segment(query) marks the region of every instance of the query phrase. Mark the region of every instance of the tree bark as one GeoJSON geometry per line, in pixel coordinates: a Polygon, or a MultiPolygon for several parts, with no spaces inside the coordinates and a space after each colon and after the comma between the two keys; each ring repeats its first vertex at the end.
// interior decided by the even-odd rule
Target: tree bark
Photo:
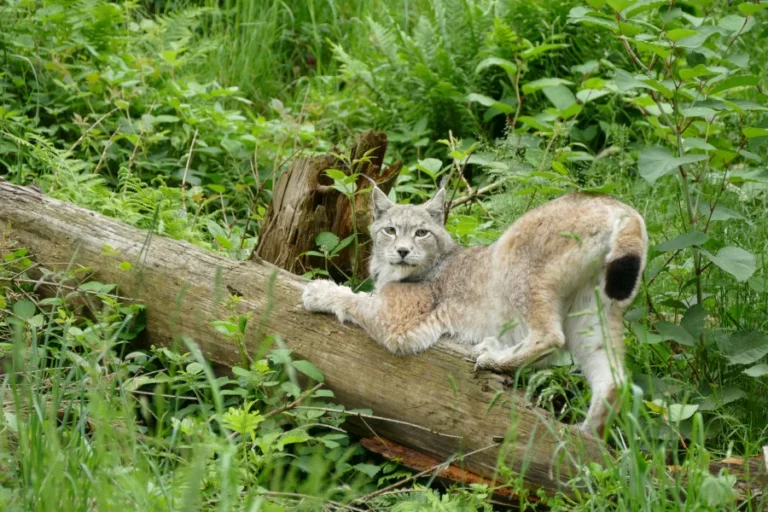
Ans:
{"type": "Polygon", "coordinates": [[[36,257],[38,263],[52,270],[63,270],[73,263],[92,268],[92,277],[106,283],[116,283],[122,296],[134,297],[147,307],[147,335],[154,345],[170,345],[183,334],[190,336],[210,361],[229,366],[240,363],[237,347],[213,328],[210,323],[232,314],[221,304],[229,292],[242,294],[237,311],[266,319],[263,327],[251,327],[245,341],[250,353],[262,351],[265,334],[276,334],[297,357],[313,362],[324,374],[327,387],[334,391],[337,402],[348,408],[370,408],[375,415],[397,421],[392,422],[350,416],[348,421],[371,437],[379,436],[443,460],[455,459],[453,463],[486,478],[495,479],[499,461],[523,476],[524,485],[531,489],[541,488],[551,493],[575,473],[574,461],[601,460],[609,453],[596,441],[569,426],[551,422],[546,412],[531,406],[517,392],[504,391],[497,376],[483,372],[476,374],[463,348],[444,341],[419,356],[395,357],[354,327],[340,325],[333,317],[305,313],[299,300],[304,280],[262,261],[232,261],[184,242],[153,235],[98,214],[45,196],[31,189],[12,185],[0,178],[0,227],[36,257]],[[119,269],[122,261],[133,263],[130,271],[119,269]],[[460,453],[473,455],[454,459],[460,453]]]}
{"type": "Polygon", "coordinates": [[[370,222],[369,194],[356,194],[351,202],[346,196],[332,187],[333,181],[325,172],[331,169],[339,170],[347,175],[358,174],[356,193],[371,186],[367,178],[372,179],[386,194],[390,190],[400,171],[402,164],[398,162],[384,169],[383,163],[387,145],[386,134],[369,130],[358,136],[346,159],[338,158],[338,151],[319,156],[297,158],[278,179],[273,191],[273,198],[267,213],[256,254],[261,259],[293,273],[302,273],[311,268],[323,268],[324,264],[321,258],[305,255],[309,251],[317,251],[315,239],[322,232],[332,232],[341,240],[358,232],[358,250],[351,244],[334,258],[331,273],[336,275],[338,269],[346,275],[362,279],[368,276],[367,262],[370,255],[368,229],[370,222]]]}

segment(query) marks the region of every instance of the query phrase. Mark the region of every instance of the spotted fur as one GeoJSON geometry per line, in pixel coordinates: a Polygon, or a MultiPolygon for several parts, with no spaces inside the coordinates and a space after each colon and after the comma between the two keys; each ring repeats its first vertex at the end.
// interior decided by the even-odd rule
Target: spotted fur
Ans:
{"type": "Polygon", "coordinates": [[[477,367],[506,372],[530,363],[545,365],[549,355],[562,349],[568,351],[587,377],[592,389],[592,399],[584,427],[601,431],[616,400],[618,387],[625,381],[623,330],[623,313],[637,293],[639,277],[644,269],[647,249],[647,236],[643,219],[634,209],[610,197],[577,193],[564,196],[528,212],[511,225],[495,243],[487,247],[460,248],[443,227],[444,190],[422,206],[393,204],[380,190],[374,188],[371,273],[375,279],[375,292],[361,294],[329,281],[310,281],[302,297],[307,311],[334,313],[339,319],[361,325],[372,337],[395,354],[412,354],[426,350],[444,335],[472,345],[477,367]]]}

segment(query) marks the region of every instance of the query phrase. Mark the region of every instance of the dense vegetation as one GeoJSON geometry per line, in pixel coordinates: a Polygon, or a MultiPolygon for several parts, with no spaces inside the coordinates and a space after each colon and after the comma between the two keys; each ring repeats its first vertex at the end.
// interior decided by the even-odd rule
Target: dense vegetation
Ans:
{"type": "MultiPolygon", "coordinates": [[[[459,196],[492,184],[492,192],[452,210],[448,227],[463,244],[486,244],[525,210],[572,189],[611,193],[636,207],[646,218],[652,246],[640,296],[627,316],[627,359],[634,381],[608,440],[620,454],[603,466],[585,465],[578,482],[593,493],[546,498],[556,510],[762,510],[766,498],[738,495],[732,474],[710,475],[707,461],[732,455],[753,456],[768,442],[768,230],[766,225],[768,104],[764,91],[768,59],[765,3],[716,0],[407,0],[205,1],[5,0],[0,8],[0,175],[17,184],[38,184],[46,193],[163,235],[186,240],[237,259],[246,259],[257,241],[274,179],[296,155],[323,152],[371,126],[389,133],[391,158],[406,162],[393,192],[400,201],[421,201],[452,168],[464,170],[449,183],[459,196]]],[[[37,295],[34,258],[0,226],[0,360],[4,363],[0,423],[0,508],[4,510],[262,510],[319,509],[468,510],[490,508],[490,492],[481,486],[441,489],[397,465],[374,458],[340,427],[344,416],[329,390],[300,387],[297,372],[321,382],[317,368],[278,348],[234,370],[234,378],[215,377],[190,338],[174,349],[137,349],[143,308],[118,301],[112,284],[79,283],[78,272],[36,278],[61,284],[52,298],[37,295]],[[302,398],[301,406],[281,411],[280,405],[302,398]],[[381,493],[375,492],[401,480],[403,485],[381,493]]],[[[589,391],[576,367],[568,364],[521,376],[532,399],[567,423],[583,419],[589,391]]],[[[236,337],[245,320],[232,316],[216,327],[236,337]]]]}

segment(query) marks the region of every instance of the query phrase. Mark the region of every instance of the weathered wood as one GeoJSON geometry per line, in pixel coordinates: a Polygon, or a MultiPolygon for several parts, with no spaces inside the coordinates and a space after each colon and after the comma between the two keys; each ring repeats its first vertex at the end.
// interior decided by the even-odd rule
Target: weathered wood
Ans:
{"type": "Polygon", "coordinates": [[[348,175],[355,173],[360,175],[356,183],[358,191],[371,186],[366,177],[372,179],[383,191],[388,192],[399,174],[401,163],[397,163],[385,169],[382,164],[387,147],[387,136],[383,133],[370,130],[359,135],[349,153],[349,162],[344,161],[331,154],[313,157],[298,158],[278,179],[273,191],[273,198],[264,221],[264,225],[256,252],[261,259],[293,273],[302,273],[313,266],[322,267],[322,263],[315,257],[302,255],[308,251],[316,249],[315,237],[322,232],[331,232],[343,239],[353,234],[357,226],[359,244],[356,261],[353,247],[349,246],[334,259],[334,264],[348,275],[356,274],[359,278],[367,276],[367,261],[370,254],[366,227],[370,224],[368,194],[359,194],[354,197],[354,218],[351,204],[347,197],[331,187],[334,183],[324,172],[330,169],[337,169],[348,175]]]}
{"type": "Polygon", "coordinates": [[[210,325],[230,314],[221,303],[229,288],[243,294],[238,306],[240,313],[253,313],[256,319],[272,308],[262,335],[255,327],[244,340],[250,352],[260,351],[264,333],[276,333],[298,357],[312,362],[321,369],[338,402],[349,408],[371,408],[377,416],[395,419],[400,422],[350,418],[351,423],[366,431],[443,460],[453,459],[457,453],[475,453],[454,463],[493,481],[499,459],[515,471],[524,473],[525,485],[551,492],[576,471],[573,462],[579,458],[601,461],[606,452],[598,442],[568,426],[552,423],[544,411],[534,408],[516,393],[504,393],[497,398],[498,377],[486,373],[476,374],[462,349],[444,341],[420,356],[398,357],[391,355],[357,328],[339,325],[333,317],[305,313],[300,304],[300,293],[305,281],[262,261],[231,261],[189,244],[156,236],[108,218],[9,183],[0,179],[0,227],[11,226],[10,235],[37,256],[39,263],[53,270],[66,268],[74,258],[75,263],[93,268],[95,280],[117,284],[122,295],[136,298],[147,306],[147,335],[154,345],[170,345],[184,333],[195,340],[209,361],[229,366],[239,363],[237,348],[210,325]],[[132,262],[132,271],[121,271],[119,265],[125,260],[132,262]],[[506,436],[506,442],[499,444],[499,436],[506,436]],[[114,249],[105,254],[104,244],[114,249]]]}

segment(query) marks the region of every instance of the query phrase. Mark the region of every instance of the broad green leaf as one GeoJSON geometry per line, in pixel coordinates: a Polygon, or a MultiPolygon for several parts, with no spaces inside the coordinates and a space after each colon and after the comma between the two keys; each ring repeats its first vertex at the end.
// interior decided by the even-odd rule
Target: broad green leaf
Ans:
{"type": "Polygon", "coordinates": [[[729,508],[728,505],[732,504],[737,493],[735,486],[737,482],[737,476],[734,474],[720,474],[716,476],[708,473],[704,474],[699,489],[699,494],[702,505],[706,506],[711,510],[725,510],[729,508]]]}
{"type": "Polygon", "coordinates": [[[698,31],[691,29],[681,28],[671,30],[666,33],[666,37],[670,40],[676,42],[682,39],[697,35],[698,31]]]}
{"type": "Polygon", "coordinates": [[[508,60],[497,57],[489,57],[481,61],[478,65],[475,70],[476,73],[493,66],[501,67],[507,74],[510,80],[514,81],[517,70],[516,64],[508,60]]]}
{"type": "Polygon", "coordinates": [[[556,85],[558,86],[544,88],[542,92],[552,103],[558,110],[563,110],[567,109],[576,103],[576,99],[570,89],[562,85],[556,85]]]}
{"type": "Polygon", "coordinates": [[[768,364],[761,363],[763,364],[758,364],[747,369],[741,372],[751,377],[760,377],[768,375],[768,364]]]}
{"type": "Polygon", "coordinates": [[[617,12],[621,12],[621,11],[635,3],[638,0],[607,0],[606,3],[617,12]]]}
{"type": "Polygon", "coordinates": [[[676,424],[693,416],[700,406],[696,404],[672,404],[668,406],[668,418],[671,423],[676,424]]]}
{"type": "Polygon", "coordinates": [[[651,79],[647,79],[646,83],[649,87],[659,92],[666,98],[673,98],[674,94],[671,88],[667,84],[670,82],[660,82],[657,80],[651,79]]]}
{"type": "Polygon", "coordinates": [[[749,16],[753,15],[763,9],[768,8],[768,3],[763,3],[759,4],[750,2],[744,2],[739,4],[738,8],[745,16],[749,16]]]}
{"type": "Polygon", "coordinates": [[[712,94],[716,94],[728,90],[736,88],[745,87],[749,88],[758,85],[759,81],[758,77],[754,75],[741,75],[727,78],[714,85],[710,92],[712,94]]]}
{"type": "Polygon", "coordinates": [[[623,69],[616,69],[614,76],[614,80],[618,89],[622,92],[625,92],[634,88],[646,88],[651,89],[652,87],[637,78],[623,69]]]}
{"type": "Polygon", "coordinates": [[[564,165],[560,162],[554,160],[551,164],[552,169],[560,175],[564,176],[568,175],[568,171],[564,165]]]}
{"type": "Polygon", "coordinates": [[[297,428],[286,432],[280,436],[277,442],[278,449],[282,451],[282,450],[286,445],[302,443],[306,442],[310,440],[310,436],[303,428],[297,428]]]}
{"type": "Polygon", "coordinates": [[[710,76],[718,73],[701,64],[699,64],[693,68],[684,68],[679,70],[680,77],[687,80],[692,78],[696,78],[706,76],[710,76]]]}
{"type": "Polygon", "coordinates": [[[738,282],[742,282],[746,280],[754,274],[757,268],[757,257],[744,249],[732,246],[728,246],[719,250],[717,255],[713,255],[707,251],[701,249],[701,252],[717,266],[726,272],[734,276],[738,282]]]}
{"type": "Polygon", "coordinates": [[[718,346],[721,352],[731,365],[740,364],[744,365],[755,363],[768,353],[768,336],[764,333],[756,331],[740,331],[731,333],[718,333],[715,338],[718,346]]]}
{"type": "Polygon", "coordinates": [[[693,36],[684,38],[678,41],[675,45],[680,48],[697,49],[701,47],[706,41],[713,32],[701,32],[693,36]]]}
{"type": "Polygon", "coordinates": [[[711,221],[725,221],[733,219],[742,220],[746,220],[748,219],[738,212],[728,208],[719,204],[715,205],[714,210],[710,210],[712,204],[707,201],[701,200],[699,203],[699,210],[703,215],[710,216],[711,212],[711,221]]]}
{"type": "Polygon", "coordinates": [[[374,478],[376,474],[380,471],[381,467],[376,465],[365,463],[359,463],[354,466],[354,469],[369,476],[370,478],[374,478]]]}
{"type": "Polygon", "coordinates": [[[550,87],[554,87],[560,85],[573,85],[573,82],[558,78],[543,78],[524,84],[522,87],[524,93],[527,94],[546,88],[550,87]]]}
{"type": "Polygon", "coordinates": [[[685,150],[697,149],[707,151],[713,151],[717,149],[716,147],[711,144],[700,138],[693,137],[691,138],[686,138],[683,143],[683,146],[685,150]]]}
{"type": "Polygon", "coordinates": [[[325,173],[335,181],[339,181],[344,180],[347,176],[345,173],[339,170],[335,169],[328,169],[325,173]]]}
{"type": "Polygon", "coordinates": [[[426,158],[417,162],[417,168],[429,175],[432,179],[436,179],[435,178],[442,168],[442,161],[438,159],[432,158],[426,158]]]}
{"type": "Polygon", "coordinates": [[[544,132],[551,132],[554,128],[550,125],[548,125],[539,120],[534,117],[528,116],[519,116],[518,121],[537,130],[544,132]]]}
{"type": "Polygon", "coordinates": [[[665,59],[669,57],[671,53],[671,51],[668,44],[663,44],[663,42],[650,43],[645,41],[635,40],[634,39],[634,43],[639,51],[644,52],[652,53],[660,57],[665,59]]]}
{"type": "Polygon", "coordinates": [[[701,304],[693,304],[685,313],[680,323],[680,325],[696,339],[700,337],[704,328],[706,319],[709,313],[701,304]]]}
{"type": "Polygon", "coordinates": [[[660,178],[675,172],[679,166],[706,160],[708,156],[690,154],[679,157],[674,157],[668,149],[661,147],[653,147],[642,150],[638,159],[638,170],[641,176],[653,185],[660,178]]]}
{"type": "Polygon", "coordinates": [[[628,19],[632,18],[644,12],[657,9],[661,6],[669,5],[669,0],[641,0],[635,2],[623,11],[623,16],[628,19]]]}
{"type": "Polygon", "coordinates": [[[633,37],[642,33],[643,32],[643,28],[634,23],[619,21],[619,33],[623,36],[633,37]]]}
{"type": "Polygon", "coordinates": [[[594,77],[586,80],[581,86],[585,89],[603,89],[606,84],[605,80],[599,77],[594,77]]]}
{"type": "Polygon", "coordinates": [[[583,109],[582,105],[575,103],[567,108],[562,110],[558,113],[559,117],[564,119],[568,119],[575,116],[579,114],[583,109]]]}
{"type": "Polygon", "coordinates": [[[618,33],[618,24],[614,16],[587,8],[587,7],[580,6],[572,8],[569,12],[568,17],[568,23],[583,23],[589,25],[593,25],[606,28],[614,33],[618,33]]]}
{"type": "Polygon", "coordinates": [[[595,72],[599,70],[600,66],[599,62],[595,60],[590,60],[583,64],[577,65],[571,67],[571,71],[574,73],[578,73],[584,75],[588,75],[595,72]]]}
{"type": "Polygon", "coordinates": [[[331,251],[339,244],[339,240],[338,236],[333,233],[329,232],[320,232],[316,237],[315,242],[318,247],[325,247],[326,251],[331,251]]]}
{"type": "Polygon", "coordinates": [[[500,112],[506,114],[511,114],[515,112],[516,108],[506,104],[484,95],[479,94],[475,93],[470,93],[467,97],[468,101],[480,103],[481,105],[494,108],[500,112]]]}
{"type": "Polygon", "coordinates": [[[219,245],[221,247],[224,249],[229,250],[233,248],[233,244],[232,243],[227,237],[220,234],[215,234],[214,238],[219,245]]]}
{"type": "Polygon", "coordinates": [[[748,284],[750,288],[754,291],[758,293],[765,293],[768,289],[768,281],[766,278],[759,276],[754,276],[748,280],[748,284]]]}
{"type": "Polygon", "coordinates": [[[586,3],[591,7],[599,10],[602,6],[606,4],[606,0],[586,0],[586,3]]]}
{"type": "Polygon", "coordinates": [[[82,291],[91,292],[96,292],[94,293],[102,292],[104,285],[103,283],[96,281],[90,281],[82,283],[78,286],[78,290],[82,291]]]}
{"type": "Polygon", "coordinates": [[[744,127],[743,132],[744,136],[748,139],[759,137],[768,136],[768,129],[763,128],[751,127],[744,127]]]}
{"type": "Polygon", "coordinates": [[[666,321],[660,321],[655,324],[656,330],[666,339],[675,341],[681,345],[690,346],[696,346],[696,340],[685,328],[666,321]]]}
{"type": "Polygon", "coordinates": [[[735,33],[745,34],[751,30],[755,26],[755,21],[754,17],[744,17],[736,14],[732,14],[724,17],[719,21],[718,26],[735,33]]]}
{"type": "Polygon", "coordinates": [[[548,44],[543,44],[529,49],[522,52],[520,56],[524,59],[530,60],[538,56],[550,51],[569,47],[571,45],[564,44],[560,44],[550,43],[548,44]]]}
{"type": "Polygon", "coordinates": [[[578,91],[576,95],[577,99],[583,103],[588,103],[589,101],[593,101],[599,98],[609,94],[609,90],[602,90],[587,89],[578,91]]]}
{"type": "Polygon", "coordinates": [[[666,338],[662,335],[651,332],[646,327],[641,324],[637,322],[632,322],[631,325],[634,332],[638,339],[641,344],[655,344],[663,342],[666,338]]]}
{"type": "Polygon", "coordinates": [[[292,361],[293,367],[300,372],[318,382],[324,382],[324,377],[321,371],[312,363],[308,361],[304,360],[292,361]]]}
{"type": "Polygon", "coordinates": [[[671,240],[662,243],[656,246],[656,250],[663,252],[667,252],[679,250],[693,246],[701,246],[709,240],[709,237],[706,233],[696,231],[692,232],[684,233],[671,240]]]}
{"type": "Polygon", "coordinates": [[[34,316],[36,309],[34,303],[26,299],[22,299],[14,303],[12,310],[15,315],[22,320],[26,320],[34,316]]]}

